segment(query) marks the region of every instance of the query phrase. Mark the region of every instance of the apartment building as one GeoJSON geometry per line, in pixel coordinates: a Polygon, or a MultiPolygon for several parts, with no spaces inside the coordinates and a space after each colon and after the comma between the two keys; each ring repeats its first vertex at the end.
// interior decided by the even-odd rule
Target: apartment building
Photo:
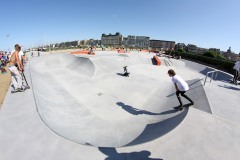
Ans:
{"type": "Polygon", "coordinates": [[[210,49],[202,48],[198,47],[197,50],[197,54],[203,54],[209,50],[210,49]]]}
{"type": "Polygon", "coordinates": [[[150,40],[150,47],[153,49],[165,49],[163,50],[174,48],[175,46],[175,41],[171,41],[159,40],[150,40]]]}
{"type": "Polygon", "coordinates": [[[198,47],[197,46],[192,44],[188,44],[187,47],[187,52],[195,54],[197,54],[198,50],[198,47]]]}
{"type": "Polygon", "coordinates": [[[177,50],[182,49],[186,51],[187,47],[184,43],[177,43],[175,46],[175,50],[177,50]]]}
{"type": "Polygon", "coordinates": [[[101,39],[101,44],[105,46],[110,46],[119,47],[123,45],[123,37],[118,31],[116,34],[112,35],[113,34],[105,35],[107,34],[102,34],[101,39]]]}
{"type": "Polygon", "coordinates": [[[124,45],[128,47],[135,47],[136,43],[136,36],[132,35],[129,35],[126,39],[124,45]]]}
{"type": "Polygon", "coordinates": [[[210,51],[213,51],[219,53],[221,52],[220,49],[216,48],[209,48],[210,51]]]}
{"type": "Polygon", "coordinates": [[[150,37],[142,36],[136,36],[136,46],[140,48],[148,48],[150,45],[150,37]]]}

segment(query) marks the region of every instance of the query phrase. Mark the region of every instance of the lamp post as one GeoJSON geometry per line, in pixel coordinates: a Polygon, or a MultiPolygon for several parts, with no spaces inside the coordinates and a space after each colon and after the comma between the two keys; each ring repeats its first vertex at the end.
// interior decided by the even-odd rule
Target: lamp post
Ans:
{"type": "Polygon", "coordinates": [[[9,39],[10,35],[8,34],[5,36],[7,37],[8,47],[8,52],[10,52],[9,41],[9,39]]]}

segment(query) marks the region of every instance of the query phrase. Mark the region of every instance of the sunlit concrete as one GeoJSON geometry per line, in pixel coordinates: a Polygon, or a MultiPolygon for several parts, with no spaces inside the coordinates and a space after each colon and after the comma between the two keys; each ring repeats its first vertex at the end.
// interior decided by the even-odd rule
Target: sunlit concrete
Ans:
{"type": "Polygon", "coordinates": [[[5,160],[20,159],[45,159],[49,160],[58,159],[144,159],[200,159],[236,159],[240,156],[238,151],[240,147],[239,105],[240,87],[226,82],[232,76],[221,72],[210,84],[209,77],[205,86],[203,84],[206,73],[212,69],[192,62],[161,57],[162,65],[156,66],[152,64],[152,58],[154,54],[142,53],[135,53],[121,54],[98,51],[95,56],[83,55],[74,56],[67,54],[44,55],[31,57],[25,68],[25,74],[32,89],[16,94],[11,94],[9,89],[0,113],[0,158],[5,160]],[[190,89],[187,93],[195,102],[194,106],[177,113],[173,108],[178,105],[172,82],[166,73],[171,67],[188,82],[190,89]],[[122,77],[123,68],[126,64],[130,73],[130,77],[122,77]]]}

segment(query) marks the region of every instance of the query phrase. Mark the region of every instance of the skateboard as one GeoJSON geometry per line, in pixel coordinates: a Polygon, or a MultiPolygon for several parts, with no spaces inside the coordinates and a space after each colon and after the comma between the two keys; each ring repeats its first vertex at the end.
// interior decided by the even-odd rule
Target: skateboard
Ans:
{"type": "Polygon", "coordinates": [[[30,89],[30,86],[25,86],[25,87],[19,90],[12,90],[11,92],[12,94],[15,93],[19,92],[23,92],[28,89],[30,89]]]}
{"type": "Polygon", "coordinates": [[[12,95],[14,93],[20,92],[24,92],[26,90],[22,89],[19,89],[21,90],[13,90],[11,91],[12,95]]]}
{"type": "Polygon", "coordinates": [[[174,109],[179,110],[181,111],[184,107],[187,108],[192,107],[190,106],[194,106],[190,103],[186,104],[185,103],[182,107],[182,109],[179,108],[179,106],[175,107],[173,107],[174,109]]]}

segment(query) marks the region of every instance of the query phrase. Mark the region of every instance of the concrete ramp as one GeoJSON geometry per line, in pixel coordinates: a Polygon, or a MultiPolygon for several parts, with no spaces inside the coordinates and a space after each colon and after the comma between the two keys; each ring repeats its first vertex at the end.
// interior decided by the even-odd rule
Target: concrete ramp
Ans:
{"type": "Polygon", "coordinates": [[[175,128],[184,118],[188,110],[184,110],[183,113],[177,112],[171,108],[177,106],[176,98],[168,97],[174,90],[172,83],[166,75],[166,70],[162,71],[158,67],[147,64],[142,64],[134,57],[128,57],[128,59],[121,59],[127,57],[120,57],[119,61],[116,57],[102,60],[101,58],[92,59],[77,57],[66,54],[54,54],[35,59],[30,62],[30,69],[33,91],[38,112],[41,119],[52,131],[61,136],[74,142],[102,147],[118,147],[130,144],[137,144],[136,141],[140,141],[152,140],[165,134],[175,128]],[[154,137],[150,135],[139,140],[139,136],[148,129],[150,124],[159,124],[157,125],[151,125],[159,128],[166,127],[166,122],[171,123],[171,126],[154,135],[154,137]],[[130,77],[125,77],[117,73],[123,72],[122,65],[125,65],[125,60],[129,66],[130,73],[130,77]]]}

